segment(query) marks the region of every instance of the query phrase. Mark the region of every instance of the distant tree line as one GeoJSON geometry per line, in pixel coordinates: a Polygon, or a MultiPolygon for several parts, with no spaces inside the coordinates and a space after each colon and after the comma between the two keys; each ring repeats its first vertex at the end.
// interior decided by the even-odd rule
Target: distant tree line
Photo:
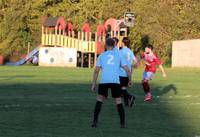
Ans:
{"type": "Polygon", "coordinates": [[[27,46],[30,41],[32,48],[40,43],[41,29],[41,16],[47,15],[56,16],[61,16],[65,17],[66,21],[72,21],[76,30],[80,29],[83,22],[87,20],[91,25],[93,31],[95,31],[97,24],[105,20],[110,17],[121,18],[126,11],[132,11],[136,14],[136,18],[134,27],[130,28],[130,37],[132,41],[132,48],[136,54],[141,52],[143,46],[149,43],[154,44],[156,52],[166,63],[170,63],[171,55],[171,45],[173,40],[192,39],[200,37],[200,4],[199,0],[80,0],[73,2],[69,0],[0,0],[0,54],[6,57],[11,56],[14,52],[18,52],[21,54],[25,54],[27,50],[27,46]]]}

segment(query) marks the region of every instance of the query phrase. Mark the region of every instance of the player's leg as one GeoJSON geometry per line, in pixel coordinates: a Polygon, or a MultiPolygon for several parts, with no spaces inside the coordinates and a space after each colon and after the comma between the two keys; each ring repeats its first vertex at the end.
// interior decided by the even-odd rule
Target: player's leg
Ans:
{"type": "Polygon", "coordinates": [[[94,110],[93,122],[92,127],[97,127],[99,113],[100,113],[102,105],[104,101],[108,94],[108,88],[106,84],[99,84],[98,93],[96,100],[96,102],[94,110]]]}
{"type": "Polygon", "coordinates": [[[150,87],[148,82],[149,81],[145,79],[143,80],[142,81],[143,89],[145,94],[144,101],[149,101],[153,98],[152,97],[150,90],[150,87]]]}
{"type": "Polygon", "coordinates": [[[126,82],[125,86],[126,84],[126,90],[128,98],[128,104],[131,108],[132,106],[135,102],[135,98],[136,99],[134,95],[129,92],[128,91],[128,84],[129,80],[127,76],[125,79],[125,84],[126,82]]]}
{"type": "Polygon", "coordinates": [[[122,93],[123,99],[124,97],[124,102],[125,106],[128,106],[128,98],[130,95],[129,93],[128,95],[127,89],[128,83],[126,81],[126,77],[120,77],[120,86],[122,93]]]}
{"type": "Polygon", "coordinates": [[[125,115],[124,108],[122,103],[121,94],[120,85],[118,84],[112,84],[111,88],[112,96],[114,99],[115,97],[115,101],[117,108],[117,109],[120,119],[120,127],[123,128],[125,127],[125,115]]]}
{"type": "Polygon", "coordinates": [[[135,96],[133,96],[133,95],[129,93],[127,87],[128,89],[128,80],[129,82],[128,77],[120,77],[120,85],[124,99],[124,102],[125,106],[129,106],[132,107],[132,104],[133,106],[135,100],[135,96]]]}
{"type": "Polygon", "coordinates": [[[152,96],[150,88],[149,81],[150,80],[152,79],[153,73],[151,72],[144,72],[143,74],[142,83],[143,89],[145,94],[144,101],[151,101],[152,100],[152,96]]]}
{"type": "Polygon", "coordinates": [[[133,95],[130,95],[132,96],[129,96],[128,101],[130,107],[131,107],[135,104],[135,100],[137,98],[133,95]]]}
{"type": "Polygon", "coordinates": [[[117,108],[118,113],[120,117],[120,127],[123,128],[125,127],[125,112],[123,106],[121,97],[117,97],[116,99],[115,97],[115,101],[117,108]]]}
{"type": "Polygon", "coordinates": [[[123,93],[124,105],[127,106],[128,106],[128,97],[127,88],[125,87],[121,87],[122,95],[123,93]]]}

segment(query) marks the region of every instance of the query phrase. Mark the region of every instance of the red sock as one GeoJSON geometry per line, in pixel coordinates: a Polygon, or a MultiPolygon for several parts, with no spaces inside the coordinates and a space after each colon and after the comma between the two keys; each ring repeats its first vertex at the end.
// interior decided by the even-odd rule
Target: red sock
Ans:
{"type": "Polygon", "coordinates": [[[145,95],[146,93],[147,95],[150,91],[150,87],[148,83],[148,80],[147,82],[146,80],[142,82],[143,87],[145,95]]]}

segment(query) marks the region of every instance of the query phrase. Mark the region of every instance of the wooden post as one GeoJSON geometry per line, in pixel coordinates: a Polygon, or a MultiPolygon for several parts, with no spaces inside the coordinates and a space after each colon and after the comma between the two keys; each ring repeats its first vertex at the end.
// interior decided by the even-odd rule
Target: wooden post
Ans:
{"type": "Polygon", "coordinates": [[[77,50],[79,50],[80,42],[81,38],[81,34],[79,30],[78,33],[78,40],[76,46],[77,50]]]}
{"type": "Polygon", "coordinates": [[[91,52],[92,45],[91,40],[92,42],[92,34],[93,33],[89,32],[89,40],[88,38],[89,42],[89,52],[91,52]]]}
{"type": "Polygon", "coordinates": [[[70,48],[70,37],[67,37],[67,47],[70,48]]]}
{"type": "Polygon", "coordinates": [[[56,35],[54,33],[52,36],[52,46],[55,45],[56,45],[56,35]]]}
{"type": "Polygon", "coordinates": [[[89,39],[87,40],[91,41],[92,37],[92,33],[90,31],[89,34],[89,39]]]}
{"type": "Polygon", "coordinates": [[[85,37],[85,41],[88,41],[88,32],[86,32],[84,33],[85,37]]]}
{"type": "Polygon", "coordinates": [[[81,35],[79,30],[78,32],[78,37],[79,41],[81,39],[81,35]]]}
{"type": "Polygon", "coordinates": [[[64,47],[67,47],[67,36],[65,34],[64,39],[64,47]]]}
{"type": "Polygon", "coordinates": [[[72,39],[73,38],[69,37],[69,46],[67,47],[71,48],[72,46],[72,39]]]}
{"type": "Polygon", "coordinates": [[[68,36],[71,37],[71,31],[68,31],[68,36]]]}
{"type": "Polygon", "coordinates": [[[28,45],[27,54],[31,53],[30,52],[30,42],[28,42],[28,45]]]}
{"type": "Polygon", "coordinates": [[[58,29],[59,29],[59,35],[61,35],[62,29],[61,31],[60,25],[58,29]]]}
{"type": "Polygon", "coordinates": [[[57,27],[55,27],[55,46],[54,44],[55,48],[57,44],[58,39],[57,41],[57,27]]]}
{"type": "Polygon", "coordinates": [[[81,32],[81,42],[79,46],[80,46],[81,58],[81,67],[83,67],[84,62],[84,58],[83,47],[82,43],[84,39],[84,32],[81,32]]]}
{"type": "Polygon", "coordinates": [[[42,40],[41,44],[44,45],[45,45],[45,42],[44,35],[45,37],[44,32],[44,26],[42,26],[42,36],[41,40],[42,40]]]}
{"type": "Polygon", "coordinates": [[[95,32],[95,41],[96,43],[98,39],[97,32],[95,32]]]}
{"type": "MultiPolygon", "coordinates": [[[[91,49],[93,45],[92,46],[91,40],[92,34],[93,33],[89,32],[89,36],[88,40],[89,42],[89,46],[88,50],[90,50],[87,52],[91,52],[91,49]]],[[[88,67],[91,68],[91,53],[89,53],[88,58],[88,67]]]]}
{"type": "Polygon", "coordinates": [[[51,30],[48,30],[48,45],[51,45],[51,30]]]}
{"type": "Polygon", "coordinates": [[[74,38],[75,38],[75,36],[74,31],[71,31],[73,44],[72,47],[72,48],[76,48],[76,42],[74,38]]]}
{"type": "Polygon", "coordinates": [[[71,38],[71,48],[74,48],[75,43],[74,38],[71,38]]]}
{"type": "Polygon", "coordinates": [[[72,38],[75,38],[75,34],[73,30],[72,33],[72,38]]]}
{"type": "Polygon", "coordinates": [[[85,53],[81,52],[81,67],[83,67],[84,61],[84,54],[85,53]]]}
{"type": "Polygon", "coordinates": [[[61,39],[61,45],[60,46],[64,47],[64,35],[60,35],[61,39]]]}
{"type": "Polygon", "coordinates": [[[96,66],[96,62],[97,54],[97,43],[98,39],[97,32],[95,32],[95,46],[94,59],[93,57],[94,61],[94,68],[96,66]]]}
{"type": "Polygon", "coordinates": [[[96,66],[97,54],[95,51],[94,56],[94,68],[96,66]]]}
{"type": "Polygon", "coordinates": [[[48,28],[45,29],[46,34],[45,43],[45,45],[48,45],[48,28]]]}
{"type": "Polygon", "coordinates": [[[89,57],[88,62],[88,67],[91,68],[91,53],[89,53],[89,55],[88,59],[89,57]]]}
{"type": "Polygon", "coordinates": [[[59,31],[58,40],[59,40],[57,45],[60,46],[61,46],[61,31],[62,31],[60,27],[59,26],[59,31]]]}
{"type": "Polygon", "coordinates": [[[81,32],[81,40],[84,40],[84,32],[81,32]]]}

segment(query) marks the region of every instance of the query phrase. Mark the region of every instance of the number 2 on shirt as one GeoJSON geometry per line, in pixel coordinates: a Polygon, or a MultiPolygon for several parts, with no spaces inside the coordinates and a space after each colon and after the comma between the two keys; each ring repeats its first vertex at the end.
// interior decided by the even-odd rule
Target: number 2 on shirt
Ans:
{"type": "Polygon", "coordinates": [[[109,55],[107,56],[108,58],[107,64],[111,65],[115,64],[114,63],[113,59],[114,61],[114,56],[113,55],[109,55]]]}

